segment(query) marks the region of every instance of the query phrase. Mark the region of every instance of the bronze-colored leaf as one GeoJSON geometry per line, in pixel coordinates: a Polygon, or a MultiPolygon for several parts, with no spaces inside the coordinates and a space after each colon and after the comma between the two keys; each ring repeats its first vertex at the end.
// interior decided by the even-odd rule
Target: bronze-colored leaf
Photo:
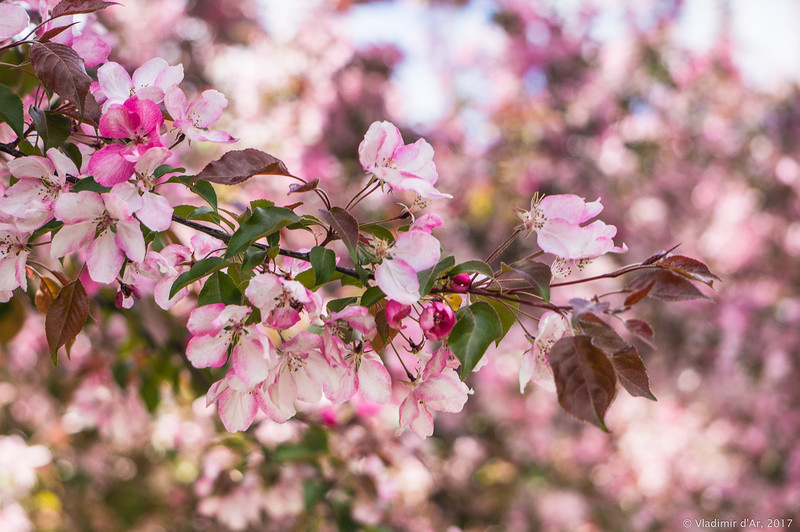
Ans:
{"type": "Polygon", "coordinates": [[[46,315],[54,299],[58,294],[61,289],[61,285],[54,281],[42,275],[38,291],[35,296],[35,304],[37,308],[41,313],[46,315]]]}
{"type": "Polygon", "coordinates": [[[86,73],[83,60],[71,47],[59,43],[49,42],[39,43],[35,42],[31,45],[29,57],[35,73],[42,82],[61,97],[72,102],[83,115],[87,97],[92,80],[86,73]]]}
{"type": "Polygon", "coordinates": [[[704,283],[710,287],[713,285],[713,280],[722,281],[719,277],[712,273],[705,264],[695,259],[679,255],[670,255],[658,261],[658,265],[665,267],[678,274],[692,280],[704,283]]]}
{"type": "Polygon", "coordinates": [[[62,0],[52,9],[52,18],[55,18],[68,15],[93,13],[104,9],[112,5],[120,5],[115,2],[109,2],[98,0],[62,0]]]}
{"type": "Polygon", "coordinates": [[[634,305],[646,297],[655,283],[654,279],[643,287],[633,291],[625,299],[623,304],[626,306],[632,306],[634,305]]]}
{"type": "Polygon", "coordinates": [[[597,316],[590,313],[580,315],[579,322],[580,328],[584,334],[591,337],[592,344],[601,349],[609,357],[620,351],[630,347],[629,343],[619,336],[614,329],[597,316]]]}
{"type": "Polygon", "coordinates": [[[624,324],[627,329],[648,343],[652,343],[654,339],[654,331],[651,325],[646,321],[634,318],[625,321],[624,324]]]}
{"type": "Polygon", "coordinates": [[[291,176],[285,164],[275,157],[257,149],[249,148],[244,150],[235,150],[227,152],[220,158],[208,164],[200,173],[195,176],[194,180],[203,180],[213,183],[228,185],[234,185],[245,181],[256,175],[261,174],[291,176]]]}
{"type": "Polygon", "coordinates": [[[63,287],[48,309],[45,321],[45,333],[51,353],[55,363],[58,349],[75,338],[85,324],[89,313],[88,296],[81,282],[76,280],[63,287]]]}
{"type": "Polygon", "coordinates": [[[691,282],[677,274],[664,270],[656,270],[644,274],[630,281],[624,288],[635,291],[643,289],[647,286],[652,283],[648,296],[657,298],[666,301],[678,301],[696,299],[708,299],[691,282]]]}
{"type": "Polygon", "coordinates": [[[319,183],[319,178],[315,178],[303,184],[291,184],[289,188],[289,192],[286,194],[300,193],[312,191],[316,189],[319,183]]]}
{"type": "Polygon", "coordinates": [[[602,350],[592,344],[591,337],[584,335],[563,337],[555,343],[548,354],[548,359],[554,374],[559,403],[565,411],[579,419],[594,423],[608,433],[604,420],[605,413],[616,395],[616,373],[612,364],[602,350]]]}
{"type": "Polygon", "coordinates": [[[614,354],[611,358],[611,362],[621,384],[629,394],[635,397],[645,397],[652,400],[656,400],[649,387],[649,379],[643,362],[636,348],[632,346],[628,346],[627,348],[614,354]]]}

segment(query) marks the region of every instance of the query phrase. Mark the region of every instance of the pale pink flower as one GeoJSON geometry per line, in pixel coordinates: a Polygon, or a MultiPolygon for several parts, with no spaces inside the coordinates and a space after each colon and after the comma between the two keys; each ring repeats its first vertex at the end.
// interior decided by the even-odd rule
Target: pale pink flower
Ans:
{"type": "Polygon", "coordinates": [[[188,287],[183,287],[170,299],[169,294],[172,286],[179,275],[189,270],[192,253],[190,249],[179,244],[171,244],[164,247],[160,252],[148,251],[145,257],[144,262],[161,277],[154,288],[154,301],[163,309],[168,310],[188,294],[188,287]]]}
{"type": "Polygon", "coordinates": [[[451,307],[446,303],[439,301],[434,301],[424,307],[419,318],[419,325],[426,337],[433,340],[439,340],[448,336],[456,321],[456,317],[451,307]]]}
{"type": "Polygon", "coordinates": [[[296,414],[295,404],[296,400],[312,403],[318,402],[322,397],[322,387],[324,382],[330,379],[329,373],[331,369],[321,352],[322,340],[319,335],[304,331],[293,338],[285,342],[278,348],[278,361],[269,378],[261,388],[258,397],[260,407],[270,418],[278,422],[284,422],[296,414]]]}
{"type": "Polygon", "coordinates": [[[404,145],[399,129],[391,123],[385,122],[374,122],[369,128],[358,149],[360,162],[365,171],[373,173],[377,179],[396,190],[412,190],[424,198],[432,199],[441,198],[453,198],[448,194],[443,194],[434,187],[438,177],[433,158],[433,149],[427,141],[420,139],[413,144],[404,145]]]}
{"type": "Polygon", "coordinates": [[[531,349],[523,354],[520,366],[519,380],[521,393],[523,392],[527,383],[532,381],[549,391],[555,392],[556,388],[553,374],[547,356],[552,345],[567,333],[569,328],[565,319],[560,315],[554,312],[548,311],[541,316],[536,337],[531,339],[532,343],[531,349]]]}
{"type": "Polygon", "coordinates": [[[126,181],[114,185],[112,191],[125,198],[135,216],[153,231],[164,231],[170,227],[172,220],[173,209],[166,198],[153,192],[156,182],[155,171],[171,154],[167,148],[161,147],[152,147],[143,153],[134,166],[136,182],[126,181]]]}
{"type": "Polygon", "coordinates": [[[420,364],[425,366],[418,375],[416,380],[410,383],[411,390],[400,406],[399,415],[400,431],[409,429],[424,438],[433,434],[433,418],[430,410],[449,412],[460,412],[467,400],[469,393],[469,389],[459,378],[457,372],[448,364],[452,354],[445,348],[440,348],[428,360],[422,359],[420,364]]]}
{"type": "Polygon", "coordinates": [[[598,220],[584,226],[582,224],[598,215],[603,209],[599,199],[589,203],[574,194],[546,196],[542,199],[538,195],[533,198],[530,211],[519,211],[519,215],[529,233],[534,230],[537,234],[537,243],[542,250],[568,260],[590,259],[609,252],[627,252],[627,246],[615,247],[612,239],[616,234],[616,227],[598,220]]]}
{"type": "Polygon", "coordinates": [[[232,370],[227,373],[225,377],[211,386],[206,394],[206,405],[209,406],[214,403],[218,402],[218,412],[224,426],[228,432],[246,431],[252,423],[258,411],[257,390],[243,381],[232,370]]]}
{"type": "Polygon", "coordinates": [[[47,158],[35,156],[22,157],[8,162],[9,171],[20,180],[7,189],[0,201],[0,212],[3,218],[13,222],[18,229],[31,231],[37,229],[54,217],[52,205],[56,198],[67,190],[66,175],[78,176],[79,172],[74,162],[55,148],[51,148],[47,153],[47,158]]]}
{"type": "Polygon", "coordinates": [[[255,276],[251,279],[245,293],[253,305],[259,308],[263,321],[272,328],[283,330],[294,326],[300,319],[300,311],[305,310],[312,321],[318,318],[322,304],[319,295],[306,289],[300,282],[283,278],[271,273],[262,273],[255,276]]]}
{"type": "Polygon", "coordinates": [[[164,103],[173,120],[174,126],[180,130],[189,140],[225,143],[236,142],[237,140],[224,131],[211,130],[207,129],[219,120],[228,103],[224,95],[216,90],[207,90],[202,93],[199,99],[189,105],[183,91],[176,85],[166,91],[164,103]]]}
{"type": "Polygon", "coordinates": [[[390,246],[379,244],[376,254],[384,259],[375,269],[375,278],[378,285],[388,298],[403,304],[410,305],[417,302],[420,297],[417,273],[432,267],[438,262],[441,253],[439,241],[429,233],[423,230],[413,230],[400,234],[394,244],[390,246]]]}
{"type": "Polygon", "coordinates": [[[26,263],[31,250],[27,245],[28,234],[19,231],[12,225],[0,223],[0,292],[12,291],[20,286],[24,292],[27,288],[26,263]]]}
{"type": "Polygon", "coordinates": [[[29,25],[29,17],[27,11],[21,7],[9,2],[4,2],[0,4],[0,41],[12,38],[23,31],[29,25]]]}
{"type": "Polygon", "coordinates": [[[151,100],[156,103],[161,102],[169,88],[178,84],[184,79],[183,65],[170,66],[163,58],[153,58],[145,63],[130,76],[124,67],[114,62],[105,63],[97,70],[98,83],[94,91],[95,98],[101,103],[103,112],[107,111],[111,105],[122,104],[131,97],[136,96],[141,99],[151,100]]]}
{"type": "Polygon", "coordinates": [[[51,247],[51,257],[58,258],[87,246],[86,257],[89,274],[92,280],[101,283],[111,283],[116,277],[126,257],[134,262],[141,262],[145,255],[145,243],[138,221],[133,218],[125,201],[113,193],[100,194],[88,191],[63,194],[54,203],[55,218],[65,223],[52,238],[51,247]]]}
{"type": "Polygon", "coordinates": [[[188,360],[197,368],[212,367],[220,367],[225,364],[228,356],[228,350],[231,345],[236,345],[240,338],[247,336],[250,331],[245,327],[244,322],[251,312],[250,307],[237,305],[225,305],[220,303],[195,308],[191,313],[186,327],[193,335],[188,344],[186,352],[188,360]]]}
{"type": "Polygon", "coordinates": [[[332,315],[325,323],[325,332],[322,336],[322,349],[325,357],[332,369],[329,373],[330,379],[322,384],[326,397],[335,403],[340,403],[349,400],[358,390],[366,400],[376,403],[387,403],[391,397],[391,377],[379,356],[373,352],[366,352],[366,341],[376,334],[375,321],[365,306],[350,306],[332,315]]]}
{"type": "Polygon", "coordinates": [[[127,144],[109,144],[92,154],[88,169],[98,183],[105,186],[111,186],[128,180],[135,172],[135,164],[151,147],[161,147],[161,142],[158,131],[163,122],[163,117],[157,105],[150,100],[133,97],[126,100],[123,105],[112,104],[100,119],[99,130],[102,136],[118,139],[132,139],[127,144]]]}

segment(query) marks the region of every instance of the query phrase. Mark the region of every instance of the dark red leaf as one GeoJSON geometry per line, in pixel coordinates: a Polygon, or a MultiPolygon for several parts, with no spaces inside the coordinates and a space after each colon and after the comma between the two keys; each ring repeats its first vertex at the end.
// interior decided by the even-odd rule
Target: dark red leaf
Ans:
{"type": "Polygon", "coordinates": [[[40,38],[40,42],[47,42],[76,24],[78,22],[73,22],[72,24],[61,26],[54,27],[42,34],[40,38]]]}
{"type": "Polygon", "coordinates": [[[53,9],[51,13],[53,18],[69,15],[91,13],[102,10],[112,5],[119,5],[115,2],[109,2],[98,0],[61,0],[53,9]]]}
{"type": "Polygon", "coordinates": [[[634,305],[646,297],[656,281],[653,280],[640,289],[635,290],[630,294],[626,298],[623,304],[626,306],[632,306],[634,305]]]}
{"type": "Polygon", "coordinates": [[[234,185],[245,181],[256,175],[262,174],[292,176],[283,162],[269,154],[253,148],[242,150],[236,150],[225,153],[221,158],[208,164],[194,179],[227,185],[234,185]]]}
{"type": "Polygon", "coordinates": [[[657,400],[649,388],[649,381],[644,364],[636,348],[632,346],[628,346],[627,348],[615,354],[611,357],[611,362],[621,384],[628,392],[631,396],[638,397],[645,397],[652,400],[657,400]]]}
{"type": "Polygon", "coordinates": [[[657,252],[641,263],[643,265],[647,265],[652,264],[660,260],[667,255],[679,246],[677,245],[667,250],[662,250],[657,252]]]}
{"type": "Polygon", "coordinates": [[[665,301],[678,301],[694,299],[708,299],[691,282],[680,276],[669,271],[663,270],[658,270],[643,274],[629,282],[624,288],[635,291],[642,289],[651,283],[653,284],[647,296],[658,298],[665,301]]]}
{"type": "Polygon", "coordinates": [[[663,266],[687,278],[712,286],[714,280],[722,281],[719,277],[712,273],[705,264],[695,259],[678,255],[670,255],[659,261],[658,265],[663,266]]]}
{"type": "Polygon", "coordinates": [[[638,319],[629,319],[624,322],[625,327],[630,331],[649,343],[651,343],[654,339],[654,331],[651,325],[645,321],[638,319]]]}
{"type": "Polygon", "coordinates": [[[50,42],[41,43],[35,42],[31,45],[29,57],[35,73],[41,81],[61,97],[72,102],[79,110],[83,114],[92,79],[86,74],[83,59],[70,47],[62,44],[50,42]]]}
{"type": "Polygon", "coordinates": [[[300,193],[312,191],[316,189],[319,183],[319,178],[315,178],[310,181],[306,183],[302,184],[294,184],[290,185],[288,194],[296,193],[300,193]]]}
{"type": "Polygon", "coordinates": [[[549,266],[543,263],[527,259],[523,259],[515,262],[507,266],[524,279],[530,286],[535,287],[545,301],[549,301],[550,293],[550,283],[552,276],[551,271],[549,266]]]}
{"type": "Polygon", "coordinates": [[[76,280],[63,287],[48,309],[45,322],[45,332],[49,347],[54,360],[56,360],[56,353],[60,347],[66,344],[76,337],[86,323],[89,311],[87,294],[80,281],[76,280]]]}
{"type": "Polygon", "coordinates": [[[320,214],[323,220],[328,223],[345,244],[355,264],[358,264],[357,248],[359,236],[359,224],[356,218],[352,216],[349,212],[340,207],[332,207],[330,211],[320,210],[320,214]]]}
{"type": "Polygon", "coordinates": [[[608,432],[604,422],[604,416],[616,393],[616,374],[612,364],[602,350],[592,344],[591,337],[584,335],[561,338],[555,343],[548,354],[548,359],[554,374],[559,403],[565,411],[579,419],[595,423],[603,430],[608,432]]]}
{"type": "Polygon", "coordinates": [[[626,349],[631,346],[621,337],[617,333],[614,329],[594,314],[588,313],[580,316],[579,321],[580,328],[583,333],[591,337],[593,345],[601,349],[609,357],[622,350],[626,349]]]}

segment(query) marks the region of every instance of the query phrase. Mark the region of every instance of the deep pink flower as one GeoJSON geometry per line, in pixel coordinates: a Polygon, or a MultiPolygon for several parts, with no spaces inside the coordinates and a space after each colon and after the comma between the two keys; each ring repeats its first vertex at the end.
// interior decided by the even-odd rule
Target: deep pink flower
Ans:
{"type": "Polygon", "coordinates": [[[455,314],[449,305],[440,301],[435,301],[425,306],[420,315],[419,324],[426,337],[433,340],[439,340],[447,336],[450,332],[455,324],[456,320],[455,314]]]}
{"type": "Polygon", "coordinates": [[[402,320],[409,315],[412,309],[411,305],[403,304],[391,299],[387,301],[387,302],[384,312],[389,326],[396,329],[402,329],[406,327],[401,324],[402,320]]]}
{"type": "Polygon", "coordinates": [[[125,144],[109,144],[93,154],[89,163],[89,171],[100,185],[111,186],[126,181],[134,174],[136,162],[152,147],[161,145],[158,130],[163,123],[163,117],[157,105],[149,100],[131,97],[122,105],[111,105],[106,113],[100,118],[99,131],[102,136],[118,139],[131,139],[125,144]]]}
{"type": "Polygon", "coordinates": [[[399,129],[391,123],[385,122],[375,122],[371,125],[359,147],[359,159],[365,171],[373,173],[377,179],[396,190],[412,190],[424,198],[432,199],[453,197],[448,194],[443,194],[434,187],[438,177],[433,158],[433,148],[423,138],[411,145],[404,145],[399,129]]]}
{"type": "Polygon", "coordinates": [[[460,273],[450,278],[449,285],[450,289],[454,292],[463,293],[467,291],[471,283],[471,275],[468,273],[460,273]]]}

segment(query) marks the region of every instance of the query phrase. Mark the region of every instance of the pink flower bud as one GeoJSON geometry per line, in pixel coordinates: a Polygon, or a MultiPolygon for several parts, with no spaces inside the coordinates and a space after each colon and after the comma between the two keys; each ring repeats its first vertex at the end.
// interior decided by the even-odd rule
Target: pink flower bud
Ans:
{"type": "Polygon", "coordinates": [[[448,304],[436,301],[424,308],[420,315],[419,323],[426,337],[433,340],[438,340],[443,338],[449,334],[455,324],[456,320],[455,314],[448,304]]]}
{"type": "Polygon", "coordinates": [[[405,327],[401,325],[401,321],[411,313],[411,305],[405,305],[394,300],[388,300],[385,310],[386,319],[389,326],[396,329],[401,329],[405,327]]]}
{"type": "Polygon", "coordinates": [[[462,293],[467,291],[471,283],[471,278],[470,274],[466,273],[460,273],[450,278],[450,289],[454,292],[462,293]]]}

